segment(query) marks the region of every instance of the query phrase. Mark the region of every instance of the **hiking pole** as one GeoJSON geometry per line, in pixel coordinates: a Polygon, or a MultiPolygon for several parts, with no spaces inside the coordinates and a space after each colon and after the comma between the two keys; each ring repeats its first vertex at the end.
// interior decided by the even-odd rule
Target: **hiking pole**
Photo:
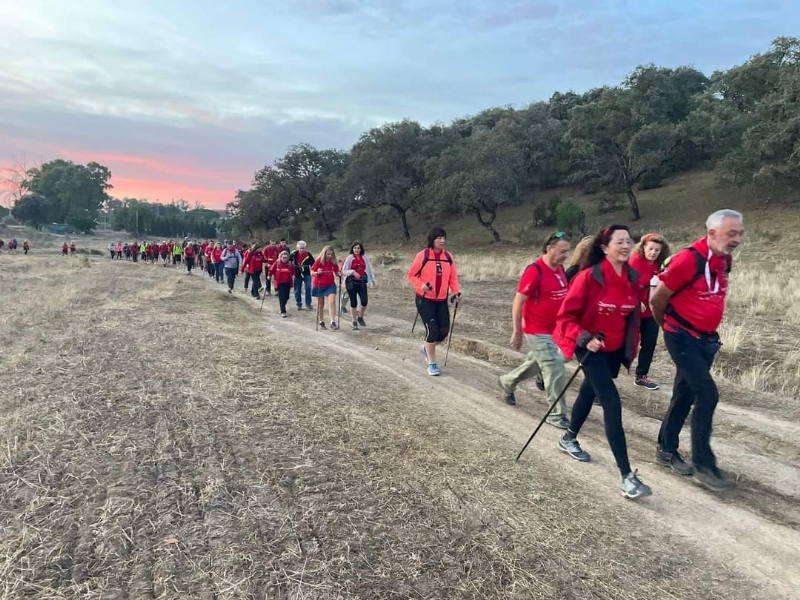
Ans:
{"type": "MultiPolygon", "coordinates": [[[[261,311],[263,311],[263,307],[265,299],[267,295],[267,289],[265,289],[263,294],[262,295],[260,310],[261,311]]],[[[269,278],[267,276],[266,281],[268,287],[270,284],[269,278]]]]}
{"type": "MultiPolygon", "coordinates": [[[[552,402],[547,411],[517,456],[515,462],[519,460],[522,455],[554,409],[556,405],[562,398],[567,390],[574,380],[579,372],[583,370],[583,362],[592,354],[587,351],[587,353],[584,357],[584,359],[579,362],[576,369],[556,399],[552,402]]],[[[592,338],[602,342],[604,338],[604,333],[598,333],[592,338]]]]}
{"type": "Polygon", "coordinates": [[[452,322],[451,323],[445,359],[444,362],[444,366],[448,365],[447,364],[447,359],[449,355],[453,331],[460,302],[457,300],[457,296],[453,296],[453,301],[455,305],[452,322]]]}

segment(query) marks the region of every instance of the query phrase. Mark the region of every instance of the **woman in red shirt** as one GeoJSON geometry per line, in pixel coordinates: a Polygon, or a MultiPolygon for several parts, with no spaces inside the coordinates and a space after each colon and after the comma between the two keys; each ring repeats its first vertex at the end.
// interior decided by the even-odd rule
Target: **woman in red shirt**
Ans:
{"type": "Polygon", "coordinates": [[[224,269],[224,264],[222,261],[222,252],[221,243],[216,242],[211,253],[211,258],[214,269],[214,274],[215,280],[219,283],[223,283],[224,269]]]}
{"type": "Polygon", "coordinates": [[[635,374],[635,385],[651,390],[659,390],[659,385],[650,379],[648,375],[658,337],[659,327],[652,315],[649,306],[649,297],[651,288],[658,284],[657,274],[670,254],[670,249],[664,237],[656,233],[650,233],[643,236],[638,244],[634,246],[629,265],[638,272],[642,295],[640,333],[641,342],[635,374]]]}
{"type": "Polygon", "coordinates": [[[335,318],[336,310],[335,302],[337,293],[336,280],[340,273],[334,250],[331,246],[325,246],[320,253],[311,268],[312,278],[312,296],[318,298],[317,315],[320,329],[325,330],[326,326],[323,318],[325,302],[327,297],[331,330],[337,330],[338,326],[335,318]]]}
{"type": "Polygon", "coordinates": [[[591,456],[581,449],[577,436],[591,410],[596,396],[603,408],[606,435],[622,477],[622,494],[628,498],[648,497],[652,492],[630,467],[622,421],[620,396],[614,382],[622,365],[629,369],[637,350],[641,296],[637,272],[627,264],[633,244],[627,226],[614,225],[601,231],[595,238],[583,269],[573,279],[557,317],[553,338],[568,361],[577,356],[584,371],[584,381],[573,406],[569,428],[559,441],[559,448],[577,460],[588,462],[591,456]]]}
{"type": "Polygon", "coordinates": [[[273,262],[268,271],[268,277],[272,279],[277,288],[281,317],[287,318],[286,306],[292,290],[295,273],[295,267],[289,260],[290,256],[289,252],[285,250],[281,251],[277,261],[273,262]]]}

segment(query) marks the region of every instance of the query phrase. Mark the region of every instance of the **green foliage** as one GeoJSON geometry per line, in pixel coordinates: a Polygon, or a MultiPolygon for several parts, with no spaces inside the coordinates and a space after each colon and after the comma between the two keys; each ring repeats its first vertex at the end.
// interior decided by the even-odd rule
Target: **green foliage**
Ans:
{"type": "Polygon", "coordinates": [[[585,217],[585,213],[571,197],[558,205],[557,212],[557,225],[559,229],[574,235],[585,235],[586,231],[585,217]]]}
{"type": "Polygon", "coordinates": [[[557,219],[557,211],[561,201],[558,197],[551,197],[545,202],[538,202],[534,205],[533,216],[533,225],[539,227],[545,226],[550,227],[556,225],[557,219]]]}
{"type": "Polygon", "coordinates": [[[20,198],[14,205],[11,212],[15,219],[21,222],[32,226],[36,228],[48,222],[48,204],[45,198],[36,194],[28,194],[20,198]]]}
{"type": "Polygon", "coordinates": [[[181,200],[167,205],[129,198],[121,200],[113,199],[107,202],[105,209],[110,219],[111,228],[117,231],[127,231],[137,236],[155,236],[163,238],[181,238],[187,236],[210,239],[218,236],[217,225],[221,220],[221,215],[215,211],[210,211],[197,204],[191,210],[187,202],[181,200]]]}
{"type": "Polygon", "coordinates": [[[364,229],[366,224],[366,213],[362,211],[351,214],[344,222],[343,235],[344,244],[346,245],[362,238],[364,233],[364,229]]]}
{"type": "Polygon", "coordinates": [[[625,208],[625,200],[617,194],[606,192],[597,197],[598,205],[598,212],[602,214],[613,212],[617,212],[625,208]]]}

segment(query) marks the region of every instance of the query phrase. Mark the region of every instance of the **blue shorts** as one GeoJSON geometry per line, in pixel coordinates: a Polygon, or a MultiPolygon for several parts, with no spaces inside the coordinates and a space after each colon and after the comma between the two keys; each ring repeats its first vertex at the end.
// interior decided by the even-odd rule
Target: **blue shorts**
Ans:
{"type": "Polygon", "coordinates": [[[313,297],[326,297],[332,295],[336,295],[337,289],[335,285],[324,288],[312,287],[311,293],[313,297]]]}

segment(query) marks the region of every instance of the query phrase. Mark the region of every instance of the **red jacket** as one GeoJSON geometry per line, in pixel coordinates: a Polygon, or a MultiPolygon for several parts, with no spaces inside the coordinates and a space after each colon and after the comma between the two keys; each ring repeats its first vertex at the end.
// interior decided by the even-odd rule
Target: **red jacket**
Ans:
{"type": "Polygon", "coordinates": [[[186,248],[184,249],[184,253],[186,257],[194,257],[194,248],[192,244],[187,244],[186,248]]]}
{"type": "Polygon", "coordinates": [[[288,283],[291,284],[295,274],[295,267],[292,263],[280,261],[273,263],[269,270],[269,276],[274,278],[274,284],[288,283]]]}
{"type": "Polygon", "coordinates": [[[262,253],[265,259],[267,265],[271,266],[274,262],[278,260],[279,250],[277,246],[273,245],[267,245],[264,249],[262,253]]]}
{"type": "Polygon", "coordinates": [[[264,260],[263,255],[259,252],[255,252],[253,253],[247,252],[243,262],[241,272],[246,271],[251,274],[259,273],[263,270],[264,260]]]}
{"type": "Polygon", "coordinates": [[[629,265],[639,273],[639,284],[641,292],[641,300],[645,307],[641,315],[642,319],[653,316],[649,307],[650,285],[651,279],[659,272],[660,266],[655,262],[650,264],[646,258],[642,257],[637,254],[633,254],[629,261],[629,265]]]}
{"type": "Polygon", "coordinates": [[[169,252],[169,248],[168,244],[161,244],[159,248],[160,253],[163,254],[168,254],[169,252]]]}
{"type": "MultiPolygon", "coordinates": [[[[553,339],[568,361],[574,357],[576,348],[585,346],[598,331],[592,331],[592,324],[601,316],[600,305],[611,290],[606,289],[605,275],[602,267],[603,263],[599,263],[578,273],[572,280],[566,297],[558,314],[553,339]]],[[[639,338],[640,306],[639,307],[640,292],[637,272],[626,264],[623,272],[627,277],[631,297],[635,307],[625,320],[624,331],[616,332],[603,332],[609,337],[622,335],[624,351],[623,363],[629,369],[638,350],[639,338]]]]}

